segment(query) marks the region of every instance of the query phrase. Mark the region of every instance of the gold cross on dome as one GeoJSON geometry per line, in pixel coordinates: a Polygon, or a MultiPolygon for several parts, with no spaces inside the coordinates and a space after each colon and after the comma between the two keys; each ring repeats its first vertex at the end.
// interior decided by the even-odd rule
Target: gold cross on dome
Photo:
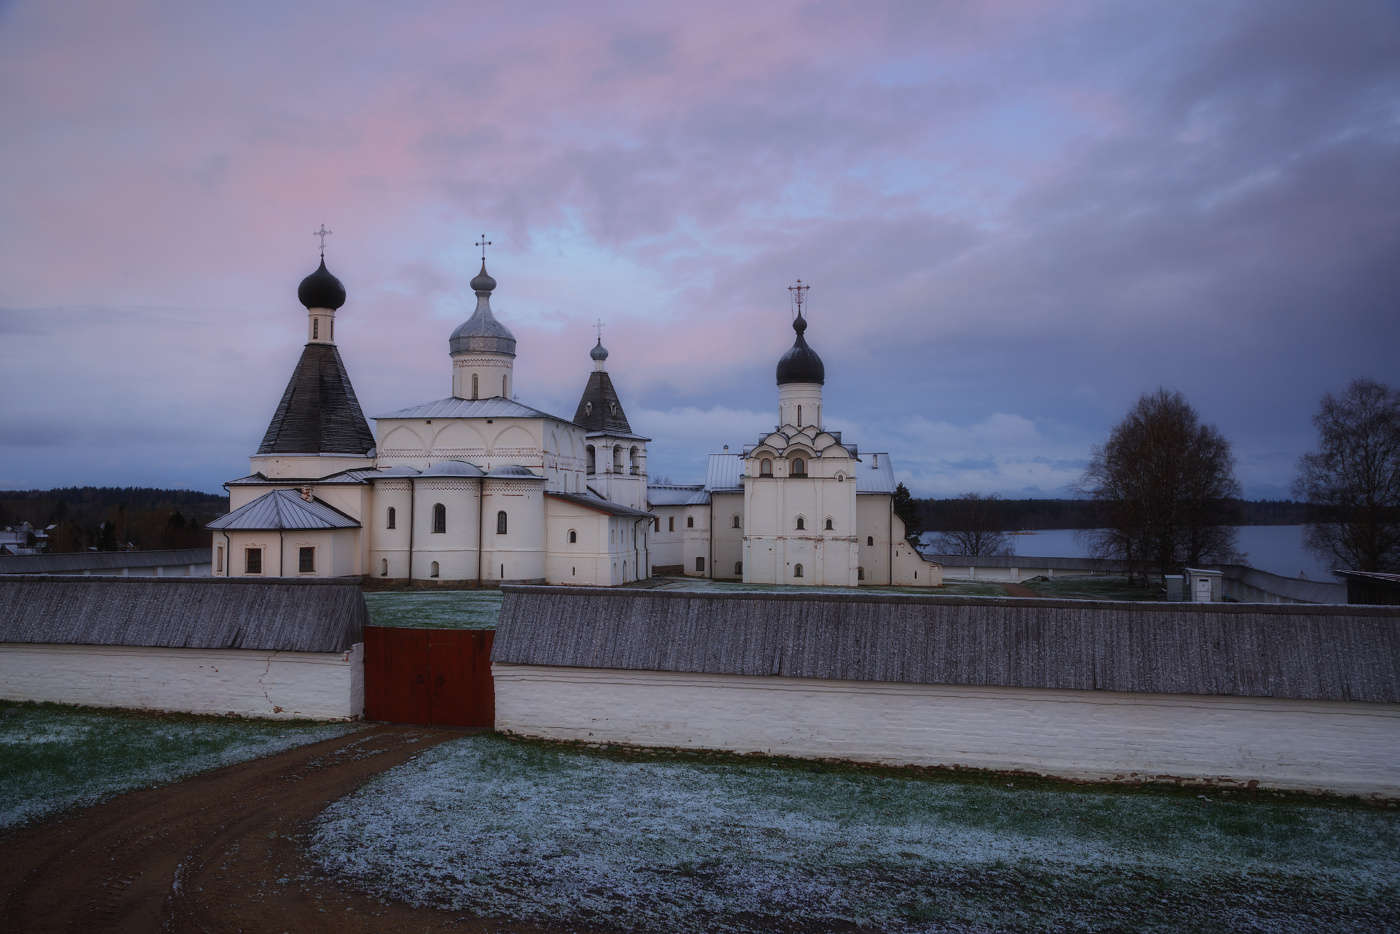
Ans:
{"type": "Polygon", "coordinates": [[[326,237],[334,232],[327,230],[323,222],[318,231],[313,232],[313,235],[320,237],[320,253],[324,258],[325,240],[326,237]]]}
{"type": "Polygon", "coordinates": [[[805,300],[805,292],[811,287],[808,285],[804,285],[799,278],[794,286],[789,286],[788,289],[792,296],[795,303],[797,315],[801,316],[805,300]]]}

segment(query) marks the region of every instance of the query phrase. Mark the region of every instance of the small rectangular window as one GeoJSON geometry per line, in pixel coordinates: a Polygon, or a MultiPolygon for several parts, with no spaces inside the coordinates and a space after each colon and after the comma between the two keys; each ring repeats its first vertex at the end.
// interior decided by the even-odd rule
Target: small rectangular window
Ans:
{"type": "Polygon", "coordinates": [[[247,548],[245,551],[245,574],[262,574],[262,548],[247,548]]]}
{"type": "Polygon", "coordinates": [[[298,567],[299,573],[314,573],[315,569],[315,547],[299,547],[298,567]]]}
{"type": "Polygon", "coordinates": [[[696,571],[703,573],[705,569],[705,561],[704,557],[696,557],[696,571]]]}
{"type": "Polygon", "coordinates": [[[675,528],[675,516],[668,517],[668,531],[674,532],[675,528]]]}
{"type": "Polygon", "coordinates": [[[224,547],[221,545],[217,547],[217,555],[216,570],[219,574],[223,572],[224,547]]]}

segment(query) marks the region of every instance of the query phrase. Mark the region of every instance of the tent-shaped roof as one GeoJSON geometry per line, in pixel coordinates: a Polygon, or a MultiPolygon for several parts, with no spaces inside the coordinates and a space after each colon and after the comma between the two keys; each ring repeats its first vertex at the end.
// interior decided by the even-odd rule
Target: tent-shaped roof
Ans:
{"type": "Polygon", "coordinates": [[[219,530],[304,530],[350,528],[359,528],[361,524],[317,499],[305,500],[295,491],[282,489],[270,492],[207,524],[207,528],[219,530]]]}
{"type": "Polygon", "coordinates": [[[593,370],[590,375],[574,417],[574,423],[590,432],[629,436],[633,434],[617,394],[606,370],[593,370]]]}
{"type": "Polygon", "coordinates": [[[257,454],[307,454],[330,453],[363,456],[374,450],[375,441],[355,394],[342,360],[335,345],[327,343],[307,343],[258,450],[257,454]]]}

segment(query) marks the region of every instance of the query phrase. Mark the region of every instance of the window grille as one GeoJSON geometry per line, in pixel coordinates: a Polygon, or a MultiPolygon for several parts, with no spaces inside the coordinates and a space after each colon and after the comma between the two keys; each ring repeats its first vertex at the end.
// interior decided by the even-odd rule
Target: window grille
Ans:
{"type": "Polygon", "coordinates": [[[508,524],[507,513],[504,511],[498,511],[497,518],[497,534],[507,534],[508,524]]]}
{"type": "Polygon", "coordinates": [[[315,547],[299,547],[298,566],[299,573],[314,573],[315,569],[315,547]]]}
{"type": "Polygon", "coordinates": [[[438,503],[433,506],[433,533],[445,533],[446,529],[446,513],[444,504],[438,503]]]}
{"type": "Polygon", "coordinates": [[[245,551],[245,574],[262,574],[262,548],[247,548],[245,551]]]}

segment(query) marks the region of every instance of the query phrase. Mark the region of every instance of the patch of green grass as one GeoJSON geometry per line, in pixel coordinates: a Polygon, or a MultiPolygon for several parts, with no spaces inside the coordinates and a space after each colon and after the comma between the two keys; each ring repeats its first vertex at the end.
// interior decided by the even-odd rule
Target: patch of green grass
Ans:
{"type": "Polygon", "coordinates": [[[1155,584],[1147,586],[1137,583],[1131,583],[1125,577],[1086,576],[1082,577],[1057,577],[1049,579],[1034,579],[1023,581],[1022,585],[1042,596],[1051,598],[1129,601],[1159,601],[1159,587],[1155,584]]]}
{"type": "Polygon", "coordinates": [[[121,792],[173,782],[201,772],[344,734],[360,727],[354,724],[305,721],[257,720],[136,711],[115,711],[64,705],[0,701],[0,718],[0,830],[75,807],[91,805],[121,792]]]}
{"type": "Polygon", "coordinates": [[[1006,774],[900,769],[727,754],[554,743],[479,736],[440,745],[333,806],[319,819],[311,845],[320,864],[377,894],[487,915],[637,931],[877,930],[882,931],[1382,931],[1400,927],[1400,813],[1333,798],[1166,787],[1089,787],[1006,774]]]}
{"type": "Polygon", "coordinates": [[[391,627],[457,629],[496,629],[503,597],[501,590],[486,590],[388,592],[366,593],[365,597],[372,625],[391,627]]]}

